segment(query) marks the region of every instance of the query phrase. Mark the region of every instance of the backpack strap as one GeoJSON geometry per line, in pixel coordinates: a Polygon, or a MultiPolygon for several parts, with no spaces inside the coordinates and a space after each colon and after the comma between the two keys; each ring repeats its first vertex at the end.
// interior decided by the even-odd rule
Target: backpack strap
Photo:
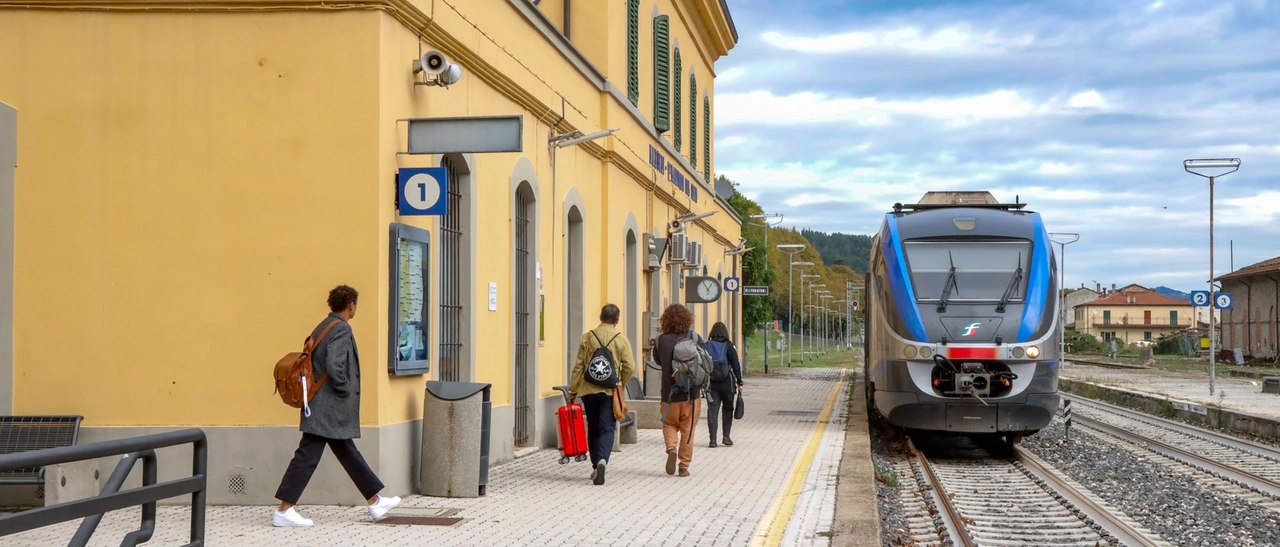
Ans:
{"type": "MultiPolygon", "coordinates": [[[[590,331],[589,331],[596,340],[598,344],[601,343],[597,333],[596,333],[594,329],[590,331]]],[[[600,347],[604,347],[603,344],[602,346],[598,346],[600,347]]]]}
{"type": "MultiPolygon", "coordinates": [[[[341,319],[337,319],[327,325],[313,345],[311,353],[314,356],[315,351],[320,347],[320,344],[334,326],[338,323],[345,321],[341,319]]],[[[314,391],[318,391],[319,387],[327,380],[328,375],[327,371],[317,379],[315,384],[311,388],[311,390],[306,391],[306,395],[310,398],[314,391]]]]}
{"type": "MultiPolygon", "coordinates": [[[[612,344],[621,333],[616,333],[614,337],[612,337],[609,343],[606,343],[604,347],[606,347],[612,344]]],[[[599,340],[598,337],[597,340],[599,340]]]]}

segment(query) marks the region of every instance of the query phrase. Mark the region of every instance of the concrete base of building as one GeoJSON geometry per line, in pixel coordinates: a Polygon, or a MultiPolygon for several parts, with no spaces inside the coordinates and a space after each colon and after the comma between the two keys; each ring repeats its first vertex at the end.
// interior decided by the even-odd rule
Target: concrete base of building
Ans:
{"type": "MultiPolygon", "coordinates": [[[[295,425],[271,427],[203,427],[209,442],[208,503],[218,505],[271,505],[279,502],[273,497],[302,435],[295,425]]],[[[383,494],[400,496],[418,493],[423,435],[421,419],[378,427],[362,427],[357,446],[386,486],[383,494]]],[[[332,455],[325,455],[300,501],[304,505],[362,505],[365,501],[332,455]]],[[[490,466],[514,459],[514,406],[493,407],[490,452],[490,466]]],[[[557,395],[539,400],[535,406],[535,426],[530,438],[543,448],[555,446],[555,410],[564,403],[557,395]]],[[[177,427],[81,427],[79,442],[83,444],[185,429],[177,427]]],[[[158,451],[160,481],[190,476],[192,458],[190,446],[165,448],[158,451]]],[[[35,488],[11,488],[0,501],[11,501],[16,505],[39,505],[35,488]]],[[[99,476],[109,477],[119,458],[104,458],[98,462],[99,476]]],[[[133,473],[124,488],[141,486],[140,473],[133,473]]],[[[167,501],[174,504],[189,504],[189,497],[167,501]]]]}

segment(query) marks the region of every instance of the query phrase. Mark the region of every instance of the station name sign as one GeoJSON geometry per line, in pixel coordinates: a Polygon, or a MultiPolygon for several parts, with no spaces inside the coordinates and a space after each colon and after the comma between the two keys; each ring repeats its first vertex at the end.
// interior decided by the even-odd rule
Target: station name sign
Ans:
{"type": "Polygon", "coordinates": [[[649,145],[649,159],[651,166],[660,172],[665,173],[667,179],[695,202],[698,202],[698,189],[695,181],[692,177],[687,177],[677,168],[676,164],[668,161],[665,156],[652,145],[649,145]]]}

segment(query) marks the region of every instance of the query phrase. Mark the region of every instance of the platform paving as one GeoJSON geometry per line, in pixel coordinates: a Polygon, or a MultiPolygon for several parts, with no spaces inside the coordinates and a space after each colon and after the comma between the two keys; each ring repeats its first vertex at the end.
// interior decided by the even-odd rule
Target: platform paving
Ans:
{"type": "MultiPolygon", "coordinates": [[[[448,499],[416,496],[408,498],[392,515],[451,515],[465,519],[451,527],[371,524],[365,507],[301,506],[300,511],[317,524],[309,529],[273,529],[270,506],[209,507],[207,515],[207,546],[320,546],[431,545],[435,546],[548,545],[827,545],[834,520],[837,476],[845,443],[846,389],[839,388],[839,369],[793,369],[747,379],[747,415],[733,427],[734,447],[708,448],[705,420],[698,424],[691,478],[668,477],[663,470],[665,459],[660,430],[641,430],[637,445],[627,445],[610,460],[606,486],[591,485],[588,463],[558,464],[555,450],[542,450],[492,468],[487,496],[471,499],[448,499]],[[821,434],[814,434],[827,405],[832,409],[821,434]],[[790,514],[779,529],[781,514],[790,514]]],[[[186,541],[188,507],[161,506],[156,536],[148,545],[183,545],[186,541]]],[[[78,524],[74,521],[0,539],[0,546],[41,547],[66,544],[78,524]]],[[[136,526],[140,512],[135,509],[108,514],[91,545],[118,545],[122,537],[136,526]]],[[[841,497],[841,503],[866,504],[866,511],[876,511],[873,488],[863,496],[841,497]]],[[[851,372],[843,381],[854,381],[851,372]]]]}

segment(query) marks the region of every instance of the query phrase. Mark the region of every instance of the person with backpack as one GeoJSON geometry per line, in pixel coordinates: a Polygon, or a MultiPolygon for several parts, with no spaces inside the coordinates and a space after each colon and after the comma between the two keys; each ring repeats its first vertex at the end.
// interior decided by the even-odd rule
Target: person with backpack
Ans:
{"type": "Polygon", "coordinates": [[[723,322],[715,322],[706,345],[714,367],[710,376],[710,385],[706,391],[708,406],[707,420],[710,437],[709,448],[717,448],[717,413],[722,411],[723,425],[723,446],[734,446],[730,436],[735,407],[735,395],[741,392],[743,384],[741,368],[737,350],[729,337],[728,329],[723,322]]]}
{"type": "Polygon", "coordinates": [[[304,401],[300,420],[301,442],[281,481],[275,497],[281,501],[272,521],[275,527],[310,527],[314,522],[301,516],[295,507],[322,457],[325,446],[329,447],[368,503],[369,514],[376,521],[400,503],[400,497],[383,497],[378,494],[385,487],[357,449],[353,440],[360,437],[360,403],[361,383],[358,352],[349,322],[356,314],[358,292],[349,286],[340,285],[329,292],[328,303],[332,313],[314,329],[311,340],[315,340],[315,346],[310,358],[315,387],[303,387],[304,393],[314,389],[314,395],[304,401]]]}
{"type": "Polygon", "coordinates": [[[616,329],[620,319],[620,309],[615,304],[605,304],[600,313],[600,325],[584,334],[570,378],[569,403],[581,395],[584,416],[587,423],[587,440],[592,466],[591,477],[595,485],[604,485],[608,459],[611,455],[617,421],[614,411],[614,396],[621,397],[619,386],[625,386],[636,370],[629,340],[616,329]]]}
{"type": "Polygon", "coordinates": [[[690,477],[689,469],[693,453],[693,432],[700,413],[699,403],[703,389],[707,386],[712,366],[710,357],[700,336],[692,331],[693,314],[682,304],[672,304],[665,309],[660,319],[662,333],[657,340],[656,355],[661,368],[662,385],[661,398],[663,433],[667,454],[666,469],[667,475],[674,475],[678,472],[680,477],[690,477]]]}

